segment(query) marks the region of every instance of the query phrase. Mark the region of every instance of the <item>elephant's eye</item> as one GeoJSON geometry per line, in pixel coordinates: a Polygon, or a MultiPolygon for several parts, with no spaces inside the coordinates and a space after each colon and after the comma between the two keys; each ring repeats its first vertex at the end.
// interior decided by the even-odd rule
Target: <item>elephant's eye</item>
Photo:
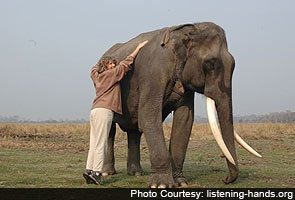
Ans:
{"type": "Polygon", "coordinates": [[[203,66],[204,72],[207,73],[208,73],[215,69],[216,63],[216,59],[214,58],[212,59],[210,59],[206,61],[205,62],[203,66]]]}

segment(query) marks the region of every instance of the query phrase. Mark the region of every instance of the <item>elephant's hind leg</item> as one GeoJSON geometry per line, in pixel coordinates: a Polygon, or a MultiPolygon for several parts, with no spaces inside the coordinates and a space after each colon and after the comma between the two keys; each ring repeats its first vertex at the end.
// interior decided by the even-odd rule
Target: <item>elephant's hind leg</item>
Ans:
{"type": "Polygon", "coordinates": [[[140,163],[140,142],[142,133],[137,130],[130,130],[132,131],[127,131],[128,137],[128,152],[127,169],[127,173],[130,175],[140,176],[144,175],[144,173],[140,163]]]}

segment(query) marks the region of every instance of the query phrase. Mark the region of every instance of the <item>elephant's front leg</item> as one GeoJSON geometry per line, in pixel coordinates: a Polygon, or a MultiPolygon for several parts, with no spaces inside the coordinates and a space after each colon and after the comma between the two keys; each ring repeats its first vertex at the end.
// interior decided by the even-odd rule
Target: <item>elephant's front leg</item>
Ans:
{"type": "Polygon", "coordinates": [[[189,140],[191,133],[194,117],[194,96],[193,94],[189,97],[185,98],[184,105],[180,106],[174,111],[172,129],[171,138],[169,148],[170,154],[172,159],[172,163],[173,177],[175,181],[178,186],[184,187],[188,186],[187,181],[183,175],[183,165],[185,158],[186,153],[189,140]]]}
{"type": "Polygon", "coordinates": [[[113,121],[112,126],[109,135],[108,139],[108,143],[107,154],[105,158],[102,173],[102,175],[105,176],[116,174],[116,171],[114,165],[115,165],[114,150],[114,142],[116,131],[116,125],[113,121]]]}
{"type": "Polygon", "coordinates": [[[130,175],[140,176],[144,175],[144,173],[140,163],[140,142],[142,133],[137,130],[129,130],[131,131],[127,131],[128,137],[128,152],[127,169],[127,173],[130,175]]]}
{"type": "Polygon", "coordinates": [[[151,98],[145,98],[145,102],[139,105],[139,127],[144,133],[149,150],[150,155],[151,167],[151,174],[149,184],[150,187],[155,188],[160,188],[173,187],[174,183],[172,175],[171,163],[169,153],[167,148],[165,142],[162,125],[162,112],[161,101],[155,100],[151,102],[146,101],[151,98]]]}

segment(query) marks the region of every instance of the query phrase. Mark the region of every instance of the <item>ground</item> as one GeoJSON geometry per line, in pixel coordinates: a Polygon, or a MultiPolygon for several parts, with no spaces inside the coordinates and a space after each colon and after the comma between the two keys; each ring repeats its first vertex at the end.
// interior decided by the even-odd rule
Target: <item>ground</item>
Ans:
{"type": "MultiPolygon", "coordinates": [[[[101,187],[112,188],[116,187],[133,188],[142,188],[147,187],[150,171],[149,152],[144,138],[142,139],[141,152],[141,160],[145,175],[140,177],[129,176],[126,171],[127,145],[126,140],[127,136],[119,130],[115,143],[115,153],[117,174],[109,177],[104,177],[104,186],[87,185],[82,176],[86,163],[89,139],[89,124],[9,124],[1,123],[0,128],[0,188],[54,188],[64,187],[77,188],[92,188],[101,187]]],[[[224,188],[250,188],[255,187],[270,188],[277,187],[281,188],[288,187],[294,187],[295,183],[294,167],[295,163],[295,124],[263,123],[265,124],[236,124],[235,129],[252,147],[262,154],[263,158],[254,157],[237,144],[237,152],[240,170],[240,175],[235,183],[227,185],[223,184],[222,179],[228,172],[227,166],[221,152],[212,136],[209,126],[205,124],[194,124],[184,167],[184,175],[188,180],[190,187],[205,188],[224,188]]],[[[171,129],[171,124],[163,124],[167,146],[171,129]]]]}

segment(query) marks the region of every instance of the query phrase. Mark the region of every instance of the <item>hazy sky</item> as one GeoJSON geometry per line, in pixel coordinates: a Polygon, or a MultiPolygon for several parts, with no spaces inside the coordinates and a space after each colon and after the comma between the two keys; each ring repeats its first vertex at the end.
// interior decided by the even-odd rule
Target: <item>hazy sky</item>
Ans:
{"type": "MultiPolygon", "coordinates": [[[[117,42],[125,42],[141,33],[169,26],[196,22],[211,21],[223,27],[226,33],[229,48],[236,61],[236,66],[233,79],[233,93],[234,115],[261,114],[290,110],[295,111],[294,77],[295,73],[295,3],[291,0],[251,0],[245,1],[227,0],[223,1],[173,0],[126,0],[122,1],[108,0],[49,0],[0,0],[0,116],[7,116],[18,115],[23,118],[36,120],[53,119],[88,119],[90,107],[95,96],[94,88],[89,75],[90,69],[107,49],[117,42]]],[[[205,116],[205,99],[197,94],[196,103],[196,114],[205,116]]]]}

